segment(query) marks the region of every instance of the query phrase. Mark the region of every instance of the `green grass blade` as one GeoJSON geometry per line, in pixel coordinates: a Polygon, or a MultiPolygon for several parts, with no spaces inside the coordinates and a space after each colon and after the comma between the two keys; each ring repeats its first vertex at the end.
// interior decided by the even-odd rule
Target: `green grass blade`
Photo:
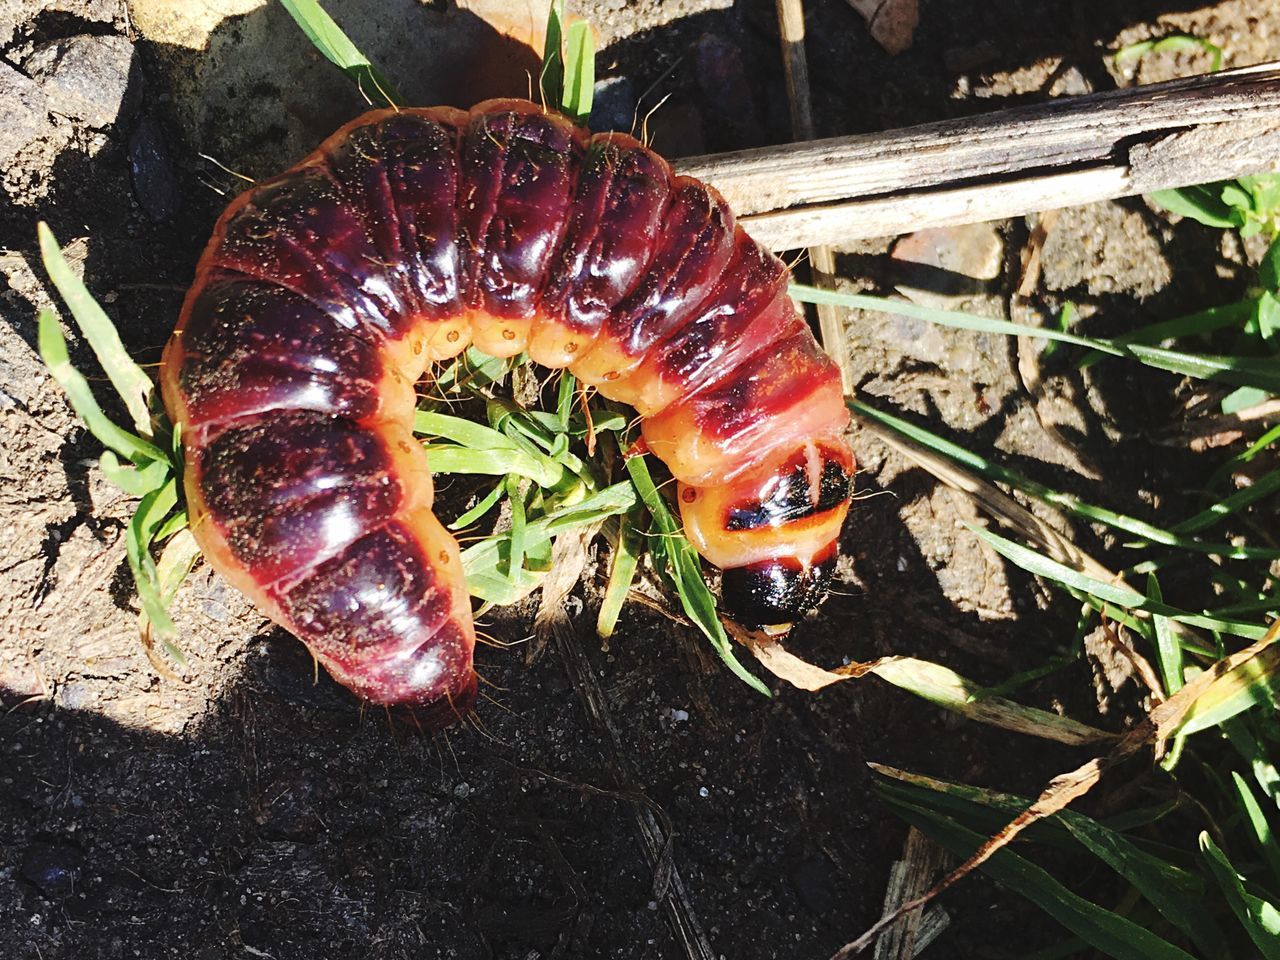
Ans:
{"type": "MultiPolygon", "coordinates": [[[[1182,653],[1169,618],[1160,614],[1154,614],[1152,618],[1156,643],[1156,650],[1158,665],[1164,685],[1166,695],[1172,695],[1184,686],[1184,665],[1182,653]]],[[[1147,597],[1156,604],[1163,604],[1163,597],[1158,581],[1154,575],[1149,575],[1147,597]]]]}
{"type": "Polygon", "coordinates": [[[595,57],[593,39],[590,25],[585,21],[579,20],[569,25],[565,38],[564,88],[561,103],[564,113],[579,124],[585,124],[590,116],[594,86],[594,63],[595,57]]]}
{"type": "Polygon", "coordinates": [[[1261,403],[1270,398],[1271,394],[1267,391],[1254,387],[1239,387],[1221,401],[1220,409],[1223,414],[1230,415],[1261,403]]]}
{"type": "Polygon", "coordinates": [[[1002,335],[1031,337],[1092,348],[1111,355],[1123,356],[1125,351],[1105,340],[1085,337],[1052,328],[1033,327],[962,312],[936,309],[867,294],[851,294],[794,283],[789,286],[789,294],[798,301],[819,304],[829,304],[867,311],[886,313],[920,319],[943,326],[1002,335]]]}
{"type": "MultiPolygon", "coordinates": [[[[497,504],[505,493],[506,487],[505,480],[495,485],[485,497],[478,501],[476,505],[461,515],[452,523],[448,525],[448,529],[452,531],[462,530],[476,522],[497,504]]],[[[433,460],[433,470],[437,472],[435,465],[433,460]]]]}
{"type": "Polygon", "coordinates": [[[472,420],[419,409],[414,415],[413,430],[416,434],[445,439],[468,448],[516,451],[520,448],[501,431],[472,420]]]}
{"type": "Polygon", "coordinates": [[[1243,225],[1243,218],[1222,200],[1223,189],[1232,181],[1221,181],[1215,183],[1156,191],[1148,195],[1151,200],[1167,210],[1178,215],[1191,218],[1205,225],[1223,229],[1230,229],[1243,225]]]}
{"type": "Polygon", "coordinates": [[[521,492],[519,480],[509,476],[505,482],[506,494],[511,507],[511,521],[510,528],[507,532],[507,552],[504,559],[505,571],[508,578],[513,578],[514,572],[524,567],[526,518],[525,495],[521,492]]]}
{"type": "Polygon", "coordinates": [[[405,102],[382,72],[360,51],[316,0],[279,0],[309,40],[321,54],[350,77],[364,96],[376,105],[393,106],[404,106],[405,102]]]}
{"type": "Polygon", "coordinates": [[[564,78],[565,69],[563,48],[564,0],[551,0],[544,43],[539,82],[543,105],[563,104],[564,100],[565,85],[564,78]]]}
{"type": "MultiPolygon", "coordinates": [[[[883,424],[936,452],[958,462],[987,479],[1003,483],[1089,521],[1104,524],[1161,545],[1234,559],[1274,559],[1280,555],[1280,550],[1266,548],[1240,547],[1227,543],[1204,542],[1181,534],[1195,532],[1191,530],[1166,530],[1136,518],[1085,502],[1037,482],[912,423],[872,407],[859,400],[851,399],[846,402],[853,413],[883,424]]],[[[1247,500],[1249,491],[1243,491],[1234,499],[1247,500]]]]}
{"type": "Polygon", "coordinates": [[[527,478],[544,487],[555,487],[564,479],[565,471],[557,465],[529,455],[522,451],[475,449],[449,444],[426,444],[426,449],[432,472],[436,474],[457,474],[502,476],[514,474],[527,478]]]}
{"type": "MultiPolygon", "coordinates": [[[[167,610],[201,553],[200,549],[189,529],[183,529],[167,541],[156,566],[157,587],[160,603],[167,610]]],[[[185,656],[173,640],[166,636],[160,636],[161,643],[178,664],[186,664],[185,656]]],[[[144,635],[154,627],[145,607],[139,613],[139,627],[144,635]]],[[[165,525],[161,525],[153,539],[160,540],[165,525]]]]}
{"type": "Polygon", "coordinates": [[[1280,912],[1275,905],[1249,892],[1240,876],[1220,848],[1216,845],[1207,832],[1202,832],[1199,839],[1200,849],[1205,861],[1232,909],[1265,960],[1280,960],[1280,912]]]}
{"type": "Polygon", "coordinates": [[[570,432],[573,415],[573,405],[577,389],[577,378],[565,369],[561,374],[557,387],[556,414],[556,431],[561,434],[570,432]]]}
{"type": "MultiPolygon", "coordinates": [[[[1195,960],[1190,954],[1131,921],[1074,894],[1043,869],[1005,847],[978,868],[1009,890],[1027,899],[1089,945],[1116,960],[1195,960]]],[[[886,795],[886,800],[903,818],[962,859],[972,854],[986,838],[962,827],[925,808],[886,795]]]]}
{"type": "Polygon", "coordinates": [[[1260,284],[1265,290],[1273,292],[1280,292],[1280,239],[1274,239],[1260,261],[1258,269],[1258,279],[1260,284]]]}
{"type": "Polygon", "coordinates": [[[1237,386],[1255,387],[1273,394],[1280,393],[1280,364],[1273,358],[1263,358],[1194,354],[1139,344],[1131,344],[1126,349],[1134,356],[1149,366],[1202,379],[1212,380],[1237,386]]]}
{"type": "Polygon", "coordinates": [[[1267,865],[1271,873],[1273,883],[1280,882],[1280,846],[1263,811],[1247,781],[1237,771],[1231,771],[1232,783],[1240,809],[1244,816],[1244,820],[1249,826],[1249,835],[1262,859],[1267,865]]]}
{"type": "Polygon", "coordinates": [[[153,461],[140,468],[125,465],[120,462],[114,451],[106,450],[100,458],[99,465],[106,479],[125,492],[133,496],[141,497],[159,488],[173,472],[171,467],[167,462],[153,461]]]}
{"type": "MultiPolygon", "coordinates": [[[[630,482],[620,482],[591,495],[574,504],[561,507],[526,524],[524,534],[526,544],[552,537],[567,530],[587,525],[626,511],[637,502],[636,491],[630,482]]],[[[509,542],[509,535],[502,533],[484,539],[472,545],[462,552],[463,567],[470,587],[472,577],[479,579],[501,570],[502,554],[509,542]]]]}
{"type": "Polygon", "coordinates": [[[106,447],[123,457],[140,464],[148,462],[169,462],[166,453],[149,441],[119,427],[102,412],[85,378],[71,365],[66,342],[57,320],[50,310],[41,310],[38,319],[38,351],[54,380],[62,387],[75,411],[92,435],[106,447]]]}
{"type": "Polygon", "coordinates": [[[155,564],[150,555],[150,547],[157,529],[177,503],[177,480],[171,476],[163,487],[144,496],[126,530],[126,554],[145,617],[150,621],[157,636],[164,640],[172,639],[176,631],[161,595],[160,578],[155,564]]]}
{"type": "MultiPolygon", "coordinates": [[[[1228,327],[1242,327],[1249,317],[1254,305],[1249,300],[1216,307],[1144,326],[1112,338],[1110,342],[1117,346],[1136,344],[1157,344],[1182,337],[1202,335],[1228,327]]],[[[1084,370],[1108,355],[1097,351],[1091,351],[1078,362],[1077,367],[1084,370]]]]}
{"type": "Polygon", "coordinates": [[[1048,327],[1036,327],[959,312],[940,310],[863,294],[849,294],[793,283],[788,290],[796,300],[818,304],[831,304],[922,319],[943,326],[1009,336],[1022,336],[1074,344],[1115,356],[1127,356],[1158,369],[1241,386],[1255,386],[1280,394],[1280,367],[1273,361],[1248,357],[1198,355],[1137,344],[1122,346],[1108,340],[1085,337],[1048,327]]]}
{"type": "Polygon", "coordinates": [[[1211,527],[1226,517],[1280,491],[1280,470],[1275,470],[1263,475],[1248,486],[1226,497],[1207,509],[1179,523],[1172,528],[1174,532],[1179,534],[1196,533],[1211,527]]]}
{"type": "Polygon", "coordinates": [[[1276,807],[1280,809],[1280,771],[1272,761],[1269,748],[1255,732],[1249,718],[1254,715],[1228,719],[1220,725],[1229,742],[1249,765],[1255,781],[1265,796],[1269,798],[1276,807]]]}
{"type": "Polygon", "coordinates": [[[1179,622],[1249,639],[1260,639],[1267,632],[1265,627],[1181,610],[1156,601],[1125,587],[1095,579],[1019,544],[970,523],[969,528],[985,542],[1007,559],[1026,571],[1080,591],[1104,602],[1132,610],[1139,610],[1161,614],[1179,622]]]}
{"type": "Polygon", "coordinates": [[[155,386],[142,368],[132,360],[122,344],[116,327],[67,263],[49,227],[42,220],[37,226],[38,240],[45,269],[126,408],[137,432],[148,440],[152,435],[152,423],[148,406],[155,386]]]}
{"type": "Polygon", "coordinates": [[[621,610],[626,601],[637,572],[638,564],[644,548],[644,539],[640,526],[645,514],[644,507],[638,504],[620,517],[617,539],[613,551],[609,576],[597,619],[597,633],[603,640],[612,636],[621,610]]]}
{"type": "Polygon", "coordinates": [[[179,509],[174,512],[156,529],[152,539],[157,543],[163,542],[189,527],[189,515],[185,509],[179,509]]]}
{"type": "Polygon", "coordinates": [[[1223,53],[1222,49],[1206,39],[1184,34],[1175,34],[1156,40],[1145,40],[1125,46],[1115,53],[1113,58],[1116,65],[1153,53],[1205,51],[1211,55],[1210,73],[1221,71],[1223,53]]]}
{"type": "Polygon", "coordinates": [[[658,558],[665,561],[686,614],[711,642],[718,655],[734,674],[753,689],[767,697],[772,695],[762,681],[747,670],[737,659],[732,644],[719,618],[716,601],[703,580],[700,559],[654,485],[643,456],[632,456],[625,463],[635,489],[652,516],[657,532],[649,537],[650,551],[658,558]]]}

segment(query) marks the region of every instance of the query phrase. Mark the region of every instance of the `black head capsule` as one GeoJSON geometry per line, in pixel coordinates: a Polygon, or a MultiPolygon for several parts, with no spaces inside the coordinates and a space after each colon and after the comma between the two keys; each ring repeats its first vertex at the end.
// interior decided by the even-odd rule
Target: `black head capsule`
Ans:
{"type": "Polygon", "coordinates": [[[743,626],[772,633],[782,633],[820,605],[827,595],[836,566],[836,553],[833,549],[829,555],[807,567],[795,558],[779,558],[723,570],[722,599],[729,616],[743,626]]]}

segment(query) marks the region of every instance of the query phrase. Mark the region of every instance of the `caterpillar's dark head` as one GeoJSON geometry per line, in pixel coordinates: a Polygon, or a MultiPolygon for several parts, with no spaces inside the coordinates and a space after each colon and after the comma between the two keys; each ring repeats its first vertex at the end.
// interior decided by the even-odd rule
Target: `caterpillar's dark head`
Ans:
{"type": "Polygon", "coordinates": [[[783,632],[821,604],[827,595],[835,569],[837,555],[833,545],[832,552],[807,567],[795,558],[779,558],[723,570],[722,597],[726,610],[735,621],[746,627],[774,632],[783,632]]]}

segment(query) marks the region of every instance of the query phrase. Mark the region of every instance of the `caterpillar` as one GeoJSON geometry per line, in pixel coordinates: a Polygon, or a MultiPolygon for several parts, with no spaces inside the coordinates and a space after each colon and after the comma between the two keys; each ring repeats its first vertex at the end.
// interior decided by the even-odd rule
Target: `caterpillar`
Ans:
{"type": "Polygon", "coordinates": [[[371,702],[422,706],[427,722],[442,725],[470,709],[477,694],[472,613],[456,542],[432,513],[432,474],[424,448],[410,435],[418,382],[432,363],[455,357],[470,345],[495,357],[526,355],[549,368],[566,368],[605,397],[633,406],[642,420],[642,441],[672,472],[685,531],[702,557],[723,570],[722,598],[729,615],[749,626],[783,630],[822,600],[831,579],[854,468],[840,378],[787,293],[789,269],[748,237],[713,187],[673,172],[667,162],[629,135],[590,133],[528,100],[492,100],[465,111],[449,108],[373,110],[343,126],[297,166],[240,194],[218,220],[161,361],[163,402],[184,443],[184,489],[196,541],[213,567],[270,618],[300,638],[335,679],[371,702]]]}

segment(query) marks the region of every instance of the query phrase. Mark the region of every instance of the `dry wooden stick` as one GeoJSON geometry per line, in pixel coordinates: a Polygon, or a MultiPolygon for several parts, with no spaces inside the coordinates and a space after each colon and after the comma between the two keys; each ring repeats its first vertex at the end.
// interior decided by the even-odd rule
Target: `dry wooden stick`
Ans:
{"type": "MultiPolygon", "coordinates": [[[[776,0],[776,4],[791,116],[793,136],[798,140],[810,140],[815,136],[805,46],[805,26],[802,0],[776,0]]],[[[824,349],[840,369],[844,393],[851,394],[854,388],[853,375],[845,327],[848,311],[832,304],[818,304],[816,309],[824,349]]],[[[825,244],[808,249],[814,286],[834,289],[836,272],[834,251],[825,244]]]]}
{"type": "Polygon", "coordinates": [[[1269,63],[1219,73],[1090,95],[876,134],[851,136],[688,159],[677,163],[678,171],[708,180],[724,194],[754,238],[774,250],[784,250],[903,233],[927,227],[979,222],[1271,170],[1280,165],[1280,63],[1269,63]]]}

